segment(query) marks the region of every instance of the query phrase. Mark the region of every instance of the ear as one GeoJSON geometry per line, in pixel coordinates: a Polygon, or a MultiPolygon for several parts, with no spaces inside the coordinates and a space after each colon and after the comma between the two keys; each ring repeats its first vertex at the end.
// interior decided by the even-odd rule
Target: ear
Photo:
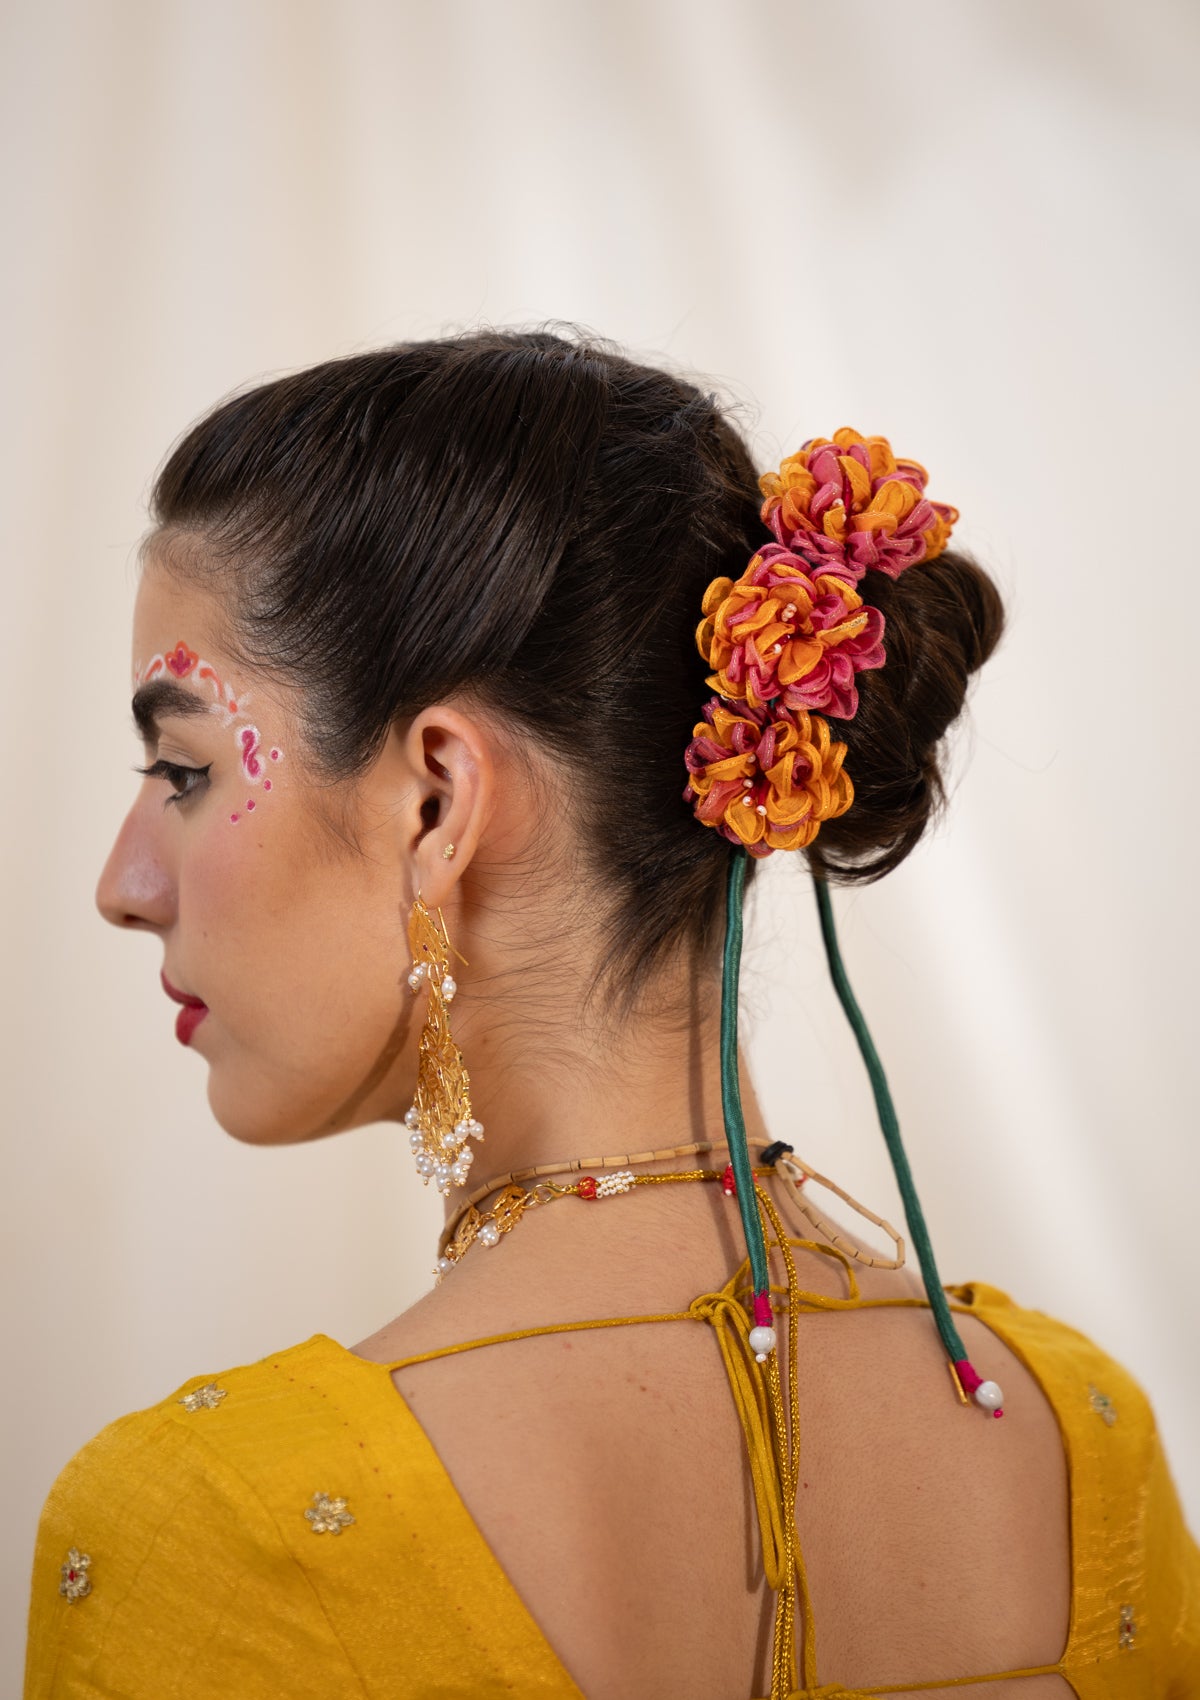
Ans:
{"type": "Polygon", "coordinates": [[[421,711],[412,721],[405,735],[405,754],[417,781],[421,827],[411,846],[413,892],[419,890],[429,909],[442,906],[471,860],[493,811],[497,777],[495,754],[479,720],[444,702],[421,711]],[[443,854],[450,843],[455,847],[452,860],[443,854]]]}

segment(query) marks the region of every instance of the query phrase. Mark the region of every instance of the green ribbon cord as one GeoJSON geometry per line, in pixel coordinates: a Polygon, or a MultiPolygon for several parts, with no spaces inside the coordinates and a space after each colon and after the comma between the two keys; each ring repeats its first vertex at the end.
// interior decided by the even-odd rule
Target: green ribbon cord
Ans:
{"type": "MultiPolygon", "coordinates": [[[[936,1324],[950,1359],[956,1363],[969,1356],[955,1325],[939,1278],[931,1243],[902,1141],[898,1121],[883,1067],[849,982],[839,949],[827,879],[813,875],[823,939],[831,977],[844,1011],[854,1033],[872,1085],[878,1116],[903,1202],[907,1222],[936,1324]]],[[[770,1291],[767,1255],[754,1194],[754,1183],[740,1096],[737,1031],[739,977],[743,930],[743,899],[749,853],[740,845],[731,856],[727,885],[727,906],[721,1006],[721,1081],[723,1114],[755,1294],[770,1291]]]]}
{"type": "Polygon", "coordinates": [[[742,908],[748,858],[745,848],[738,845],[731,857],[727,882],[727,904],[722,987],[721,1026],[721,1082],[723,1115],[736,1186],[736,1194],[750,1261],[753,1289],[756,1295],[770,1290],[767,1256],[757,1204],[740,1095],[737,1028],[739,975],[743,928],[742,908]]]}
{"type": "Polygon", "coordinates": [[[827,880],[814,873],[813,877],[823,938],[830,972],[841,1003],[856,1038],[870,1078],[881,1125],[902,1199],[910,1234],[918,1256],[926,1291],[940,1334],[951,1360],[957,1363],[969,1356],[954,1323],[938,1274],[932,1248],[900,1133],[899,1125],[883,1068],[849,982],[839,949],[827,880]]]}

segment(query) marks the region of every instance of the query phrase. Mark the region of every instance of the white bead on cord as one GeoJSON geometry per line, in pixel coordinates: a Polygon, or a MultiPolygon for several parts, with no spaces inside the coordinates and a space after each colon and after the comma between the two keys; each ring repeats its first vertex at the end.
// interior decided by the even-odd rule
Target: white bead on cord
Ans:
{"type": "Polygon", "coordinates": [[[1003,1396],[1001,1388],[995,1381],[985,1380],[976,1387],[973,1396],[975,1401],[986,1410],[995,1411],[1003,1405],[1003,1396]]]}
{"type": "Polygon", "coordinates": [[[749,1330],[749,1343],[756,1356],[756,1362],[765,1363],[768,1355],[775,1348],[777,1343],[776,1331],[772,1326],[758,1325],[749,1330]]]}

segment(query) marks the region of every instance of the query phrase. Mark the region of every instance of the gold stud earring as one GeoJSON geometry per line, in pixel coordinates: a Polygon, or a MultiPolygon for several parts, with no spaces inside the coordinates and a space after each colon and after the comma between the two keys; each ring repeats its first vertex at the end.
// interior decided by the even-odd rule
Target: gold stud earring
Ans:
{"type": "Polygon", "coordinates": [[[456,846],[451,842],[444,847],[442,853],[444,858],[448,860],[454,857],[456,846]]]}
{"type": "Polygon", "coordinates": [[[423,983],[429,989],[426,1018],[419,1042],[417,1083],[414,1101],[404,1116],[418,1173],[426,1186],[432,1177],[440,1193],[447,1194],[452,1184],[465,1186],[474,1154],[468,1140],[483,1140],[484,1128],[472,1113],[469,1075],[450,1029],[448,1007],[458,988],[449,971],[450,943],[440,908],[435,922],[418,889],[410,915],[408,931],[413,963],[407,982],[415,995],[423,983]]]}

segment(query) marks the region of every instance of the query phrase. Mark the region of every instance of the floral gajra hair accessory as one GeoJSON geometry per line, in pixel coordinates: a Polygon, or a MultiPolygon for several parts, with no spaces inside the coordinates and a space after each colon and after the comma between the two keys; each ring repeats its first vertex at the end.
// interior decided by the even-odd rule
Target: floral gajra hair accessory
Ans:
{"type": "Polygon", "coordinates": [[[885,436],[864,437],[850,428],[840,428],[831,439],[815,438],[782,462],[778,473],[765,473],[758,482],[764,499],[761,516],[779,543],[809,562],[812,569],[835,574],[855,585],[869,568],[896,578],[906,567],[940,555],[959,516],[955,508],[923,497],[928,474],[920,463],[895,457],[885,436]]]}
{"type": "MultiPolygon", "coordinates": [[[[814,438],[759,480],[762,522],[775,539],[757,550],[739,579],[714,578],[703,597],[695,641],[711,672],[706,682],[717,693],[705,704],[684,757],[689,778],[682,794],[700,820],[736,845],[729,869],[721,1022],[721,1067],[724,1116],[753,1282],[753,1342],[757,1354],[773,1354],[776,1343],[765,1243],[741,1107],[737,1060],[737,1002],[747,857],[811,846],[823,822],[844,815],[855,799],[845,743],[833,738],[826,715],[844,722],[858,710],[857,673],[885,666],[884,615],[857,590],[868,570],[894,579],[943,552],[959,512],[924,495],[927,473],[919,463],[894,456],[888,440],[843,427],[831,439],[814,438]]],[[[927,1294],[961,1400],[970,1396],[995,1417],[1003,1415],[1001,1388],[978,1375],[968,1358],[943,1293],[884,1072],[840,958],[826,879],[814,870],[814,882],[830,973],[866,1064],[927,1294]]]]}
{"type": "Polygon", "coordinates": [[[841,769],[847,746],[832,739],[824,714],[848,721],[858,712],[857,673],[884,666],[884,616],[854,589],[869,568],[891,576],[943,551],[958,510],[923,497],[927,475],[922,465],[894,457],[887,439],[842,428],[830,439],[815,438],[758,481],[764,498],[760,515],[777,540],[757,551],[738,581],[719,576],[706,589],[696,639],[701,655],[714,670],[706,682],[719,693],[702,710],[708,725],[697,724],[685,757],[690,777],[683,797],[695,803],[697,817],[759,858],[775,849],[806,848],[824,820],[844,814],[853,801],[852,781],[841,769]]]}
{"type": "Polygon", "coordinates": [[[847,746],[832,740],[827,719],[802,711],[792,713],[782,708],[737,708],[716,696],[702,709],[707,725],[698,725],[685,757],[691,775],[687,794],[696,798],[696,816],[759,858],[774,849],[800,849],[812,842],[822,821],[844,813],[853,801],[853,787],[842,766],[847,746]]]}

